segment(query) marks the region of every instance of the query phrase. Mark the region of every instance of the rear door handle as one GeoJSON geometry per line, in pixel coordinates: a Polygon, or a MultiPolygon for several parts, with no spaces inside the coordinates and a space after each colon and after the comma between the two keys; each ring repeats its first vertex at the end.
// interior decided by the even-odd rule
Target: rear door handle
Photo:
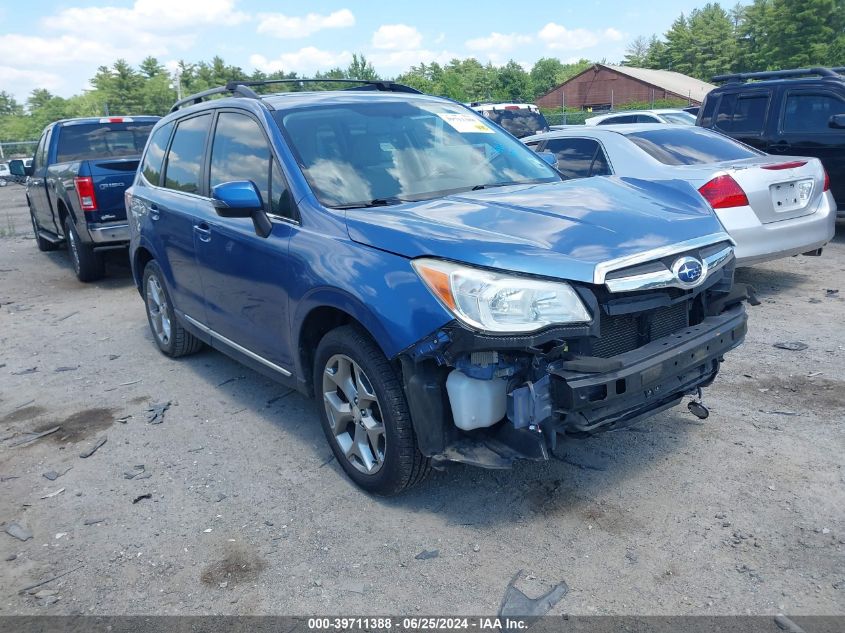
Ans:
{"type": "Polygon", "coordinates": [[[211,230],[208,224],[204,222],[194,226],[194,230],[197,234],[201,242],[211,242],[211,230]]]}

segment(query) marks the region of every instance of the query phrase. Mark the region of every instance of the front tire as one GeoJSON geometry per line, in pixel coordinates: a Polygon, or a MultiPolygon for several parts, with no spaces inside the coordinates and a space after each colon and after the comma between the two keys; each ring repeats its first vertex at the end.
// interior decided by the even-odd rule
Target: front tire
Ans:
{"type": "Polygon", "coordinates": [[[143,288],[147,317],[154,340],[161,351],[166,355],[174,358],[188,355],[198,352],[203,346],[203,342],[185,329],[180,323],[174,312],[173,305],[166,287],[161,269],[155,261],[150,261],[145,267],[143,275],[143,288]]]}
{"type": "Polygon", "coordinates": [[[82,282],[89,282],[97,280],[103,277],[105,273],[104,261],[100,253],[95,252],[91,246],[81,241],[73,222],[69,214],[65,220],[65,234],[68,245],[68,250],[76,277],[82,282]]]}
{"type": "Polygon", "coordinates": [[[408,406],[400,380],[390,363],[372,339],[357,326],[342,326],[326,334],[319,344],[315,356],[314,387],[319,404],[322,427],[334,454],[348,476],[365,491],[386,496],[397,494],[422,481],[430,471],[430,461],[419,452],[408,406]]]}

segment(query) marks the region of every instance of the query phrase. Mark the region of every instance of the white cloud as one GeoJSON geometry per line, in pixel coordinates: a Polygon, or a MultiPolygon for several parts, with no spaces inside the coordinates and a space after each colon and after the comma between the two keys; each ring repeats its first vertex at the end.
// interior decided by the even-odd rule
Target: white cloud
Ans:
{"type": "Polygon", "coordinates": [[[604,30],[604,36],[608,39],[614,41],[618,41],[622,40],[625,36],[625,34],[614,28],[611,27],[604,30]]]}
{"type": "Polygon", "coordinates": [[[551,21],[541,29],[538,34],[539,39],[545,42],[547,48],[551,50],[579,50],[594,47],[604,40],[618,41],[623,37],[622,33],[612,27],[599,32],[581,28],[570,29],[551,21]]]}
{"type": "Polygon", "coordinates": [[[407,50],[420,49],[422,42],[422,36],[416,28],[403,24],[390,24],[388,25],[381,25],[374,33],[372,37],[372,46],[377,49],[384,50],[407,50]]]}
{"type": "Polygon", "coordinates": [[[492,32],[489,36],[471,39],[466,41],[465,45],[468,50],[475,51],[508,52],[521,45],[530,43],[532,40],[531,36],[516,33],[504,34],[496,32],[492,32]]]}
{"type": "Polygon", "coordinates": [[[58,89],[62,84],[62,80],[60,76],[52,73],[39,71],[25,70],[8,66],[0,65],[0,83],[6,91],[14,95],[26,95],[36,88],[43,88],[52,91],[58,89]]]}
{"type": "Polygon", "coordinates": [[[264,72],[271,72],[282,71],[289,72],[293,71],[303,74],[312,74],[317,71],[326,71],[334,67],[345,66],[351,62],[352,54],[346,50],[338,53],[319,49],[315,47],[306,47],[297,51],[284,53],[273,59],[269,59],[262,55],[258,54],[251,55],[249,61],[252,66],[264,72]]]}
{"type": "Polygon", "coordinates": [[[42,26],[52,30],[83,33],[90,37],[91,33],[96,33],[98,37],[108,37],[115,32],[129,32],[147,29],[153,32],[172,31],[202,24],[224,25],[226,26],[239,24],[249,19],[249,15],[234,9],[235,0],[137,0],[131,8],[107,6],[95,7],[73,7],[61,10],[56,14],[42,19],[42,26]]]}
{"type": "Polygon", "coordinates": [[[288,39],[303,38],[321,30],[351,27],[355,25],[355,17],[349,9],[342,9],[326,15],[310,13],[303,17],[295,16],[289,16],[279,13],[271,14],[267,13],[259,14],[259,23],[256,32],[279,38],[288,39]]]}
{"type": "Polygon", "coordinates": [[[375,51],[367,53],[366,57],[381,74],[388,74],[405,72],[412,66],[417,66],[423,63],[428,64],[432,62],[436,62],[442,65],[462,56],[446,50],[436,51],[425,49],[414,49],[412,50],[382,51],[375,51]]]}

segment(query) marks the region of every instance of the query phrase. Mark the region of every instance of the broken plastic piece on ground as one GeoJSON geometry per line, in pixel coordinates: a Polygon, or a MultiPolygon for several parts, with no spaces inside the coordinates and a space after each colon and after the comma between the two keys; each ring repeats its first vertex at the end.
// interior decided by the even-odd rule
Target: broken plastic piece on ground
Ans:
{"type": "Polygon", "coordinates": [[[4,531],[11,536],[21,541],[26,541],[32,538],[33,536],[32,532],[27,528],[21,525],[16,522],[8,523],[4,531]]]}
{"type": "Polygon", "coordinates": [[[148,413],[147,422],[154,425],[161,424],[164,420],[164,415],[171,405],[171,401],[166,401],[168,402],[152,404],[147,410],[148,413]]]}
{"type": "Polygon", "coordinates": [[[87,458],[94,454],[99,448],[105,444],[107,440],[107,436],[102,436],[104,437],[99,438],[92,447],[80,454],[80,458],[87,458]]]}
{"type": "Polygon", "coordinates": [[[779,342],[772,345],[776,348],[792,351],[801,351],[807,349],[808,345],[802,342],[798,341],[791,342],[779,342]]]}
{"type": "Polygon", "coordinates": [[[436,558],[439,556],[439,550],[424,550],[416,555],[414,559],[421,560],[426,560],[436,558]]]}
{"type": "Polygon", "coordinates": [[[56,426],[39,433],[28,433],[11,441],[7,446],[12,447],[26,445],[53,433],[59,430],[62,426],[56,426]]]}
{"type": "Polygon", "coordinates": [[[521,575],[523,570],[516,573],[507,586],[499,612],[499,616],[532,617],[537,617],[545,615],[568,593],[568,587],[566,583],[562,582],[552,588],[549,592],[535,599],[528,597],[514,585],[521,575]]]}
{"type": "Polygon", "coordinates": [[[136,505],[139,501],[152,498],[152,494],[150,493],[146,493],[141,495],[140,495],[133,499],[132,503],[136,505]]]}

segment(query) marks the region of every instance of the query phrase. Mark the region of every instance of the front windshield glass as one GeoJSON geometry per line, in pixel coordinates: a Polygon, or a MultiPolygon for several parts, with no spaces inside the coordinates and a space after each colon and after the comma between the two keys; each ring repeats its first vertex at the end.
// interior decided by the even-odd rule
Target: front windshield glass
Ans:
{"type": "Polygon", "coordinates": [[[333,207],[378,206],[406,201],[430,199],[457,192],[502,185],[560,181],[561,176],[528,148],[464,107],[446,102],[373,101],[320,106],[280,111],[275,115],[313,191],[323,205],[333,207]]]}
{"type": "Polygon", "coordinates": [[[689,113],[685,112],[679,112],[675,113],[662,113],[662,117],[671,123],[690,125],[695,125],[696,121],[696,117],[689,113]]]}

